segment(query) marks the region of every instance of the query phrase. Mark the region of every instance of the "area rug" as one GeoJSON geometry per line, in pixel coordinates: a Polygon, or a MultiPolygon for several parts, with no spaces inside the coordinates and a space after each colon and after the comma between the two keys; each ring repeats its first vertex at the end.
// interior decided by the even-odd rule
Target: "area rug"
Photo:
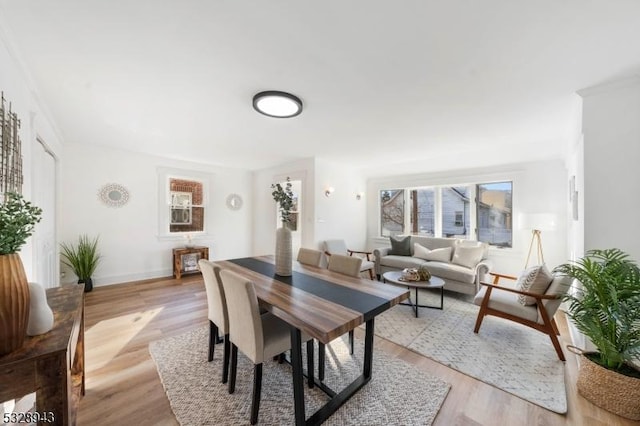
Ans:
{"type": "MultiPolygon", "coordinates": [[[[236,388],[235,394],[228,394],[227,385],[221,384],[221,369],[222,345],[217,345],[214,361],[207,363],[208,328],[201,328],[185,334],[150,343],[149,350],[154,360],[174,414],[181,425],[245,425],[249,423],[253,375],[253,364],[239,352],[236,388]]],[[[428,425],[432,423],[451,386],[441,380],[419,371],[406,362],[391,357],[380,351],[374,351],[372,380],[324,423],[330,425],[428,425]]],[[[294,424],[292,379],[290,366],[268,360],[263,369],[262,395],[258,423],[262,425],[294,424]]],[[[363,343],[357,338],[355,356],[349,356],[347,340],[338,339],[327,346],[325,383],[336,390],[340,390],[358,376],[362,370],[363,343]]],[[[317,388],[309,389],[305,383],[305,405],[308,417],[329,399],[317,388]]]]}
{"type": "MultiPolygon", "coordinates": [[[[566,414],[567,404],[564,377],[564,363],[559,360],[548,336],[542,333],[508,320],[486,315],[478,334],[473,333],[479,307],[472,303],[472,296],[445,294],[444,310],[419,308],[419,318],[415,318],[413,308],[409,306],[397,306],[376,318],[375,334],[412,350],[447,366],[554,412],[566,414]]],[[[420,291],[420,304],[439,305],[439,293],[420,291]]]]}

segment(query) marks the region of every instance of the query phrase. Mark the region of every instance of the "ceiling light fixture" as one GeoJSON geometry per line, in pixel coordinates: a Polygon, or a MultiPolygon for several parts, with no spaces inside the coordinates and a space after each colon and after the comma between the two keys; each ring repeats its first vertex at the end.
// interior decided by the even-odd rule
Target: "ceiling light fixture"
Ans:
{"type": "Polygon", "coordinates": [[[280,91],[264,91],[256,94],[253,98],[253,108],[260,113],[270,117],[281,118],[288,118],[297,116],[301,113],[303,107],[302,102],[299,98],[292,94],[280,91]]]}

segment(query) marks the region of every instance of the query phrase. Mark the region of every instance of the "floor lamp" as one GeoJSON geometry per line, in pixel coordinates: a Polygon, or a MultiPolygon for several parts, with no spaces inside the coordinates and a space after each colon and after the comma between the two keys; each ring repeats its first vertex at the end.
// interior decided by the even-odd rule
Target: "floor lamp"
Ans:
{"type": "Polygon", "coordinates": [[[542,246],[541,235],[542,230],[536,229],[532,229],[532,236],[527,257],[524,268],[525,269],[527,268],[530,260],[532,251],[535,243],[536,244],[536,248],[538,263],[536,264],[544,264],[544,258],[542,246]]]}
{"type": "Polygon", "coordinates": [[[529,214],[523,215],[522,222],[522,228],[532,230],[532,234],[528,252],[524,268],[528,267],[534,247],[536,252],[538,264],[543,264],[545,263],[541,238],[541,234],[543,230],[547,231],[554,230],[556,226],[556,215],[548,213],[540,213],[538,214],[529,214]]]}

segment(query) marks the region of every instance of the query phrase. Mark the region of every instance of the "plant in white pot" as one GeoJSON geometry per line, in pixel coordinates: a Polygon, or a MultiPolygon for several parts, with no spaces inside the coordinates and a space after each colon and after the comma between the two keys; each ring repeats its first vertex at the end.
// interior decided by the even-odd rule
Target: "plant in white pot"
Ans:
{"type": "Polygon", "coordinates": [[[85,292],[90,292],[93,288],[92,276],[96,269],[101,258],[98,249],[98,237],[91,239],[85,234],[79,236],[77,247],[71,244],[61,243],[61,255],[64,259],[62,263],[71,268],[78,278],[78,284],[84,284],[85,288],[85,292]]]}
{"type": "Polygon", "coordinates": [[[9,353],[22,346],[27,330],[29,315],[30,298],[29,287],[23,265],[18,253],[27,240],[34,232],[35,224],[41,220],[42,210],[24,199],[22,195],[17,193],[7,192],[0,207],[0,356],[9,353]]]}
{"type": "Polygon", "coordinates": [[[596,348],[598,352],[583,352],[577,384],[578,392],[597,405],[622,416],[640,421],[640,371],[632,364],[640,359],[640,270],[636,263],[623,251],[614,248],[602,250],[589,250],[582,259],[558,266],[554,271],[574,278],[581,284],[575,293],[566,295],[564,299],[568,304],[568,315],[580,332],[587,336],[596,348]]]}
{"type": "Polygon", "coordinates": [[[294,195],[292,191],[292,185],[288,176],[284,187],[279,183],[271,185],[273,198],[278,204],[282,222],[282,226],[276,230],[275,274],[282,276],[288,276],[292,275],[292,240],[291,231],[288,225],[291,219],[291,213],[294,203],[294,195]]]}

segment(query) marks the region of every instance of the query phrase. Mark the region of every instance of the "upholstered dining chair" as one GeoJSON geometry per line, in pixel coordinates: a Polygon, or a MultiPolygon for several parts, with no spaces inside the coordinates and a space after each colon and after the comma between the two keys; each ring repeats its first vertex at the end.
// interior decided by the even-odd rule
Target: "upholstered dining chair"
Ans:
{"type": "Polygon", "coordinates": [[[324,247],[325,253],[329,258],[335,254],[347,256],[352,256],[355,254],[363,259],[359,272],[368,272],[370,279],[374,280],[374,272],[375,264],[370,257],[373,252],[351,250],[347,248],[345,241],[341,239],[333,239],[324,241],[324,247]]]}
{"type": "MultiPolygon", "coordinates": [[[[250,420],[251,424],[256,424],[258,416],[260,402],[262,381],[262,366],[264,361],[290,349],[290,325],[270,313],[260,314],[258,302],[253,282],[246,278],[232,271],[222,269],[220,276],[227,304],[229,323],[229,334],[231,345],[231,359],[229,374],[229,394],[234,393],[237,369],[238,348],[254,363],[254,381],[250,420]]],[[[307,342],[307,363],[309,387],[313,387],[314,380],[313,351],[313,339],[303,333],[302,340],[307,342]]]]}
{"type": "MultiPolygon", "coordinates": [[[[360,275],[363,259],[359,257],[343,256],[345,255],[334,254],[329,257],[328,269],[335,272],[354,277],[359,277],[360,275]]],[[[350,354],[354,354],[354,330],[349,330],[349,336],[350,354]]],[[[322,345],[319,350],[319,355],[320,361],[324,361],[324,348],[322,345]]]]}
{"type": "Polygon", "coordinates": [[[560,360],[566,361],[557,337],[559,333],[554,316],[561,303],[563,296],[571,286],[572,278],[562,275],[553,275],[547,288],[541,292],[523,291],[519,285],[500,285],[500,278],[515,281],[520,279],[514,276],[494,273],[489,274],[495,277],[492,283],[481,282],[481,289],[474,298],[474,303],[480,307],[473,333],[478,333],[483,320],[486,315],[491,315],[510,320],[542,332],[548,335],[560,360]]]}
{"type": "Polygon", "coordinates": [[[297,261],[303,264],[306,264],[312,266],[319,267],[321,263],[322,259],[322,253],[321,251],[305,248],[300,248],[298,252],[297,261]]]}
{"type": "Polygon", "coordinates": [[[230,349],[229,336],[229,324],[226,301],[220,277],[220,268],[207,260],[201,259],[198,263],[200,269],[203,277],[207,299],[208,307],[208,316],[210,328],[209,335],[208,362],[212,362],[214,356],[215,344],[218,343],[219,336],[224,336],[224,346],[223,361],[222,382],[227,384],[230,349]]]}

